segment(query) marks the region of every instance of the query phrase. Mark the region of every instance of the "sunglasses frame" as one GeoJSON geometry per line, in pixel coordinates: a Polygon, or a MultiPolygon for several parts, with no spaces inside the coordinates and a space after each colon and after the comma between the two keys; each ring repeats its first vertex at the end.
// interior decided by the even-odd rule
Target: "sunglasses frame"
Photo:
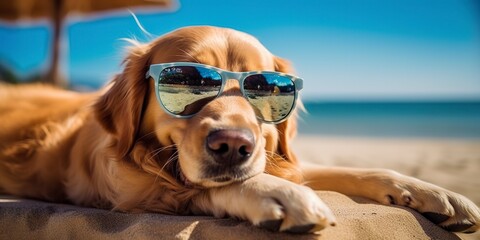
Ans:
{"type": "Polygon", "coordinates": [[[150,76],[154,80],[156,96],[157,100],[165,112],[172,116],[185,119],[193,117],[196,113],[189,115],[183,115],[175,114],[166,108],[161,100],[159,90],[159,78],[162,71],[167,68],[172,67],[199,67],[212,70],[218,73],[221,77],[222,82],[218,93],[215,98],[219,97],[223,92],[227,80],[237,80],[239,83],[242,96],[252,105],[253,105],[246,96],[244,89],[244,80],[251,75],[264,74],[277,74],[280,76],[289,78],[292,82],[295,89],[292,107],[284,117],[275,121],[268,121],[257,115],[256,117],[263,122],[277,124],[286,120],[295,109],[299,91],[303,88],[303,79],[296,76],[280,72],[270,71],[258,71],[238,72],[234,72],[203,64],[190,62],[169,62],[171,63],[151,64],[146,74],[147,80],[150,76]]]}

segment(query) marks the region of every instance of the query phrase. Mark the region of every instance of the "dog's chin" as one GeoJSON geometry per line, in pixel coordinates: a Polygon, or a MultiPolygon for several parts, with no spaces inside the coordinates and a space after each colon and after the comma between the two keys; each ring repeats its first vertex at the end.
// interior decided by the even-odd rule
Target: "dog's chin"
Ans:
{"type": "MultiPolygon", "coordinates": [[[[247,166],[243,167],[235,167],[225,170],[221,172],[214,173],[210,170],[202,171],[199,178],[190,178],[186,175],[185,175],[181,169],[180,170],[181,179],[186,186],[193,186],[207,188],[219,187],[231,184],[237,182],[241,182],[261,173],[264,170],[261,168],[255,168],[252,166],[247,166]]],[[[210,169],[207,166],[206,169],[210,169]]]]}
{"type": "Polygon", "coordinates": [[[260,173],[260,172],[256,173],[254,172],[250,174],[245,174],[240,176],[236,175],[235,176],[229,175],[224,175],[215,177],[207,178],[202,179],[201,184],[201,186],[208,188],[225,186],[236,182],[241,182],[246,180],[260,173]]]}

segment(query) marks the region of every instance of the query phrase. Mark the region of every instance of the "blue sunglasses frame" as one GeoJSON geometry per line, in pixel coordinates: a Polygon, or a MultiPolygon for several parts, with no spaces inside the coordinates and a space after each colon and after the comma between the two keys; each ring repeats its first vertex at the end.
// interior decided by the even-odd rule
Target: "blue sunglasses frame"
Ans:
{"type": "Polygon", "coordinates": [[[237,80],[239,83],[241,92],[244,98],[252,105],[253,105],[246,96],[244,89],[244,80],[251,75],[266,74],[276,74],[280,76],[285,77],[291,80],[295,88],[293,104],[289,112],[282,118],[278,120],[270,121],[264,119],[257,114],[257,118],[262,121],[268,123],[273,123],[277,124],[286,120],[295,109],[299,91],[303,88],[303,79],[296,76],[284,73],[272,71],[259,71],[237,72],[228,71],[208,65],[198,63],[186,62],[169,62],[171,63],[151,64],[146,74],[147,80],[150,76],[154,80],[156,96],[157,100],[165,112],[177,118],[189,118],[195,115],[196,113],[189,115],[181,115],[173,113],[164,106],[159,94],[159,77],[163,70],[170,67],[199,67],[212,70],[218,73],[222,79],[221,85],[218,94],[214,97],[216,98],[222,94],[227,81],[228,80],[237,80]]]}

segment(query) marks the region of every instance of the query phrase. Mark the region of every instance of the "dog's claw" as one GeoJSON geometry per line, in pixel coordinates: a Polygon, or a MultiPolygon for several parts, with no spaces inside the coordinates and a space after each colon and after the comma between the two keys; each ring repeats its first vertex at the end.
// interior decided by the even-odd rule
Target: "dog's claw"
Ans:
{"type": "Polygon", "coordinates": [[[268,220],[260,223],[260,227],[264,228],[271,231],[278,232],[282,223],[282,219],[277,219],[279,220],[268,220]]]}
{"type": "Polygon", "coordinates": [[[286,230],[286,232],[293,233],[306,233],[311,231],[315,226],[315,224],[306,224],[308,225],[296,226],[295,226],[291,228],[286,230]]]}
{"type": "Polygon", "coordinates": [[[443,222],[450,218],[449,216],[443,214],[432,212],[425,212],[421,214],[432,222],[436,224],[442,223],[443,222]]]}
{"type": "Polygon", "coordinates": [[[453,232],[461,232],[465,231],[473,226],[475,225],[470,223],[470,224],[456,223],[458,224],[454,224],[442,227],[445,229],[445,230],[453,232]]]}

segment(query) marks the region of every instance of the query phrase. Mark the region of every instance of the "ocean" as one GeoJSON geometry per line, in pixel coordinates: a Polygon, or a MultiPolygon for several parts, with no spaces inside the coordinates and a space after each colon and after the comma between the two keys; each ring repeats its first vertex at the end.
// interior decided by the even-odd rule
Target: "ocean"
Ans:
{"type": "Polygon", "coordinates": [[[300,113],[299,126],[299,134],[314,134],[326,136],[384,137],[417,138],[447,138],[480,139],[480,101],[457,102],[347,102],[343,101],[339,102],[326,101],[322,102],[304,102],[307,113],[300,113]]]}

